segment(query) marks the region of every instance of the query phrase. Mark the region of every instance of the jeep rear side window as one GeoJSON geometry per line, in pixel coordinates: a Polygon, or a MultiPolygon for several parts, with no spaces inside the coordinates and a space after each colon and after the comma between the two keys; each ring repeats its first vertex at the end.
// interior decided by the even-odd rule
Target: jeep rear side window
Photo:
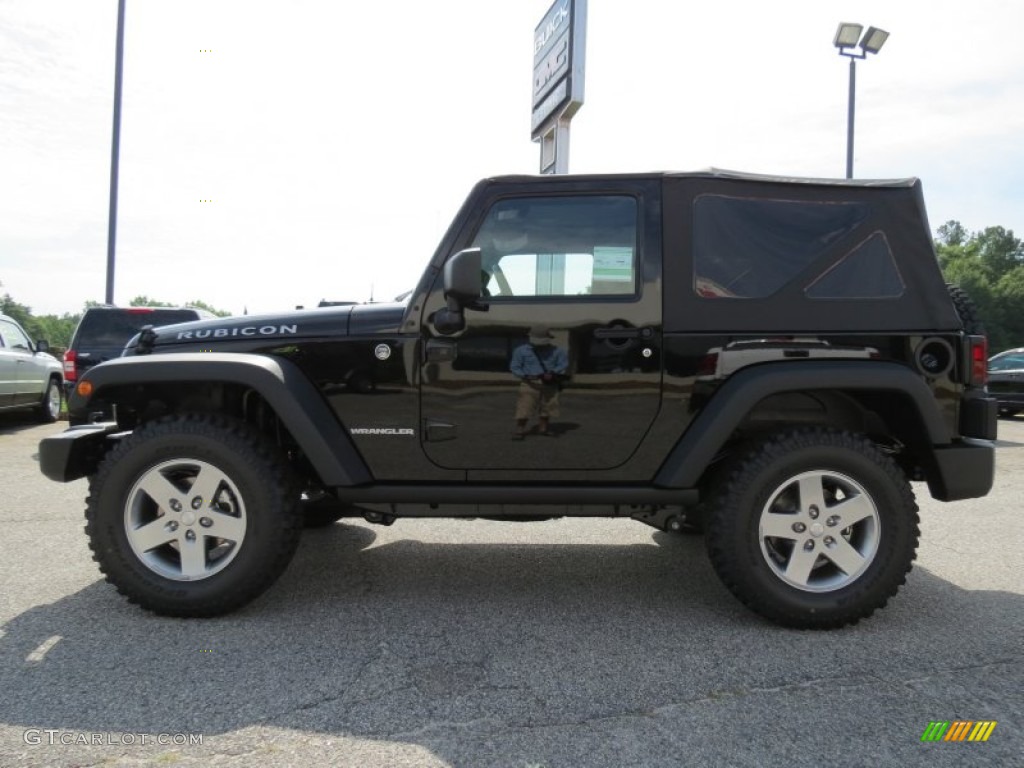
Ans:
{"type": "Polygon", "coordinates": [[[637,231],[637,200],[627,196],[573,196],[505,199],[493,204],[472,245],[481,249],[484,292],[489,298],[610,295],[636,295],[637,231]]]}
{"type": "Polygon", "coordinates": [[[702,195],[695,200],[693,239],[694,291],[703,298],[765,298],[777,292],[819,258],[839,240],[857,229],[869,215],[869,206],[859,203],[844,203],[737,198],[717,195],[702,195]]]}
{"type": "Polygon", "coordinates": [[[897,298],[903,294],[905,287],[886,239],[882,232],[877,232],[843,257],[810,284],[805,293],[810,299],[832,299],[897,298]]]}

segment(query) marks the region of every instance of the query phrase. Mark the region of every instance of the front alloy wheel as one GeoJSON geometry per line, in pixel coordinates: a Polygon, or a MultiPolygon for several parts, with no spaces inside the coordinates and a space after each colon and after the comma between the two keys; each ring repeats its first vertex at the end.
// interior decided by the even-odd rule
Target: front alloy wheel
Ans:
{"type": "Polygon", "coordinates": [[[213,576],[230,564],[243,545],[246,532],[246,511],[243,498],[237,486],[227,474],[212,464],[191,459],[177,458],[157,465],[144,472],[129,493],[124,515],[125,532],[132,552],[153,572],[174,581],[195,581],[213,576]]]}

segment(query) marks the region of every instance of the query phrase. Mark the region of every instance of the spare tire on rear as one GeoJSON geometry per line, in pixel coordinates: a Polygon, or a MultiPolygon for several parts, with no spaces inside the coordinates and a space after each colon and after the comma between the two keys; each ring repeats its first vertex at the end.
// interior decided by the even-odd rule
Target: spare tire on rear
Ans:
{"type": "Polygon", "coordinates": [[[947,288],[964,330],[968,335],[986,335],[986,331],[976,304],[962,288],[953,284],[947,284],[947,288]]]}

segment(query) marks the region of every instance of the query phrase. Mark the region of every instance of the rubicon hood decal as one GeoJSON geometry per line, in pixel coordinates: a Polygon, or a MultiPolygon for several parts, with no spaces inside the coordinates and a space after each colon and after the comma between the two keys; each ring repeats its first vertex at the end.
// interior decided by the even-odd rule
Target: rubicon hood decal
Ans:
{"type": "Polygon", "coordinates": [[[179,331],[174,338],[180,340],[238,337],[294,335],[298,334],[298,324],[269,325],[234,327],[228,328],[224,327],[179,331]]]}
{"type": "Polygon", "coordinates": [[[151,346],[160,346],[215,341],[237,341],[280,338],[285,339],[318,337],[323,338],[348,336],[349,316],[351,308],[346,306],[290,312],[272,315],[227,317],[165,326],[154,329],[151,346]]]}

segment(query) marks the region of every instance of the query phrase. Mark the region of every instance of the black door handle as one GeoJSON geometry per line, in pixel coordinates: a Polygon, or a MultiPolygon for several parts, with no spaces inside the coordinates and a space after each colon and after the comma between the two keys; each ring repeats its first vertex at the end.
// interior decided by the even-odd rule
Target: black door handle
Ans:
{"type": "Polygon", "coordinates": [[[594,336],[599,339],[621,340],[638,338],[641,334],[640,329],[621,326],[608,326],[595,328],[594,336]]]}
{"type": "Polygon", "coordinates": [[[447,362],[454,361],[457,356],[457,347],[454,341],[435,339],[429,339],[425,346],[426,362],[431,363],[447,362]]]}

